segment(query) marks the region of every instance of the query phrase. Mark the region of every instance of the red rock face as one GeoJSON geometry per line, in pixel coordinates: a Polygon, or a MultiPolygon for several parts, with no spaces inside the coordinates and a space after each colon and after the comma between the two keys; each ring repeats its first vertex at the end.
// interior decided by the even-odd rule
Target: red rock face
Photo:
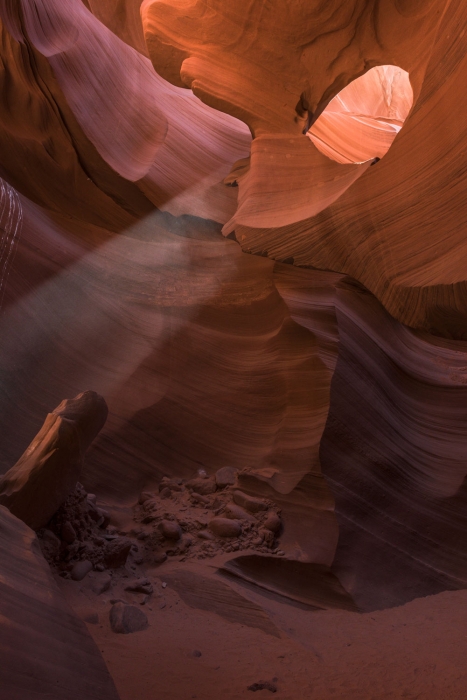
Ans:
{"type": "Polygon", "coordinates": [[[61,594],[40,551],[34,532],[0,505],[0,547],[2,566],[0,609],[1,613],[0,627],[3,649],[3,661],[0,668],[0,679],[2,692],[8,699],[38,698],[45,695],[58,700],[67,697],[71,700],[86,697],[92,700],[118,700],[118,694],[98,649],[82,621],[77,620],[61,594]]]}
{"type": "Polygon", "coordinates": [[[465,451],[466,415],[465,361],[467,348],[465,342],[449,340],[414,331],[397,323],[369,293],[353,283],[343,281],[337,286],[336,313],[340,339],[339,356],[332,382],[330,411],[320,450],[323,471],[335,496],[340,538],[334,564],[335,570],[361,607],[368,609],[401,604],[414,597],[465,587],[467,580],[466,558],[463,531],[464,527],[466,466],[464,456],[465,451]]]}
{"type": "Polygon", "coordinates": [[[448,544],[462,529],[466,327],[464,204],[464,101],[465,53],[462,40],[467,15],[464,7],[443,1],[317,2],[194,2],[62,0],[0,1],[2,98],[0,110],[2,266],[1,368],[2,473],[14,465],[56,403],[89,388],[105,397],[110,411],[106,426],[90,450],[82,478],[87,488],[124,503],[163,477],[190,479],[202,467],[209,475],[226,465],[239,470],[239,485],[248,497],[273,500],[281,510],[285,556],[307,565],[333,567],[362,608],[383,607],[440,589],[465,586],[462,547],[453,556],[448,544]]]}

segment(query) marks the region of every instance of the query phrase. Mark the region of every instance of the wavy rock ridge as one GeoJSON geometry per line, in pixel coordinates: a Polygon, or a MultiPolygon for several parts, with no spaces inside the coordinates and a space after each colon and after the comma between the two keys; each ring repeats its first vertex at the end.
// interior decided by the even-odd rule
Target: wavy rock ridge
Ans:
{"type": "Polygon", "coordinates": [[[232,9],[221,1],[173,3],[148,0],[140,4],[70,0],[0,1],[2,56],[0,117],[2,262],[9,263],[0,326],[2,472],[14,465],[54,404],[89,387],[106,397],[110,411],[107,425],[90,450],[83,477],[88,488],[128,502],[163,476],[191,477],[200,466],[210,473],[227,464],[240,469],[243,490],[276,500],[284,513],[286,555],[305,564],[332,565],[361,608],[385,607],[438,590],[465,586],[463,546],[452,544],[462,531],[466,332],[464,102],[466,8],[443,0],[328,3],[239,2],[232,9]],[[411,84],[383,101],[380,96],[407,73],[411,84]],[[372,168],[369,159],[385,156],[372,168]]]}

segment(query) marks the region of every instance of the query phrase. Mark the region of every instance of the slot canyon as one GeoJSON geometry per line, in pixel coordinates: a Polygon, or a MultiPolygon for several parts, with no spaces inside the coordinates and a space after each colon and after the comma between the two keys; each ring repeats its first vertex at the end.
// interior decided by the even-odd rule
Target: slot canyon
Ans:
{"type": "Polygon", "coordinates": [[[450,0],[83,0],[0,0],[0,700],[236,700],[274,697],[285,700],[462,700],[467,697],[467,94],[467,4],[450,0]]]}

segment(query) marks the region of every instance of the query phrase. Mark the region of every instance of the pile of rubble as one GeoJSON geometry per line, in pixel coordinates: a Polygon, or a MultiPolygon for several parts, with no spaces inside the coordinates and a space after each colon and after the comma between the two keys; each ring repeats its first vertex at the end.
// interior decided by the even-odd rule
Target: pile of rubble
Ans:
{"type": "Polygon", "coordinates": [[[162,563],[169,556],[179,556],[181,561],[195,558],[202,559],[220,554],[248,550],[282,556],[284,552],[279,548],[278,541],[282,528],[280,512],[271,501],[250,496],[237,488],[237,470],[226,466],[210,476],[200,469],[196,478],[189,480],[162,478],[158,492],[143,492],[134,510],[134,520],[139,525],[130,532],[145,545],[143,557],[151,563],[162,563]]]}
{"type": "Polygon", "coordinates": [[[117,569],[128,564],[134,571],[138,565],[162,564],[169,557],[177,557],[179,561],[210,558],[220,554],[247,550],[283,556],[284,552],[279,547],[278,541],[282,528],[280,512],[271,501],[250,496],[237,488],[237,471],[226,466],[209,478],[202,469],[194,479],[162,478],[158,491],[143,492],[134,508],[134,527],[128,532],[119,531],[111,525],[109,514],[97,505],[96,495],[88,494],[79,482],[74,490],[43,529],[37,532],[45,556],[51,566],[63,577],[81,581],[92,569],[99,572],[117,569]]]}
{"type": "MultiPolygon", "coordinates": [[[[78,483],[72,493],[54,515],[45,528],[40,529],[37,533],[45,557],[51,566],[57,569],[61,576],[81,581],[90,570],[102,571],[119,568],[125,565],[131,552],[137,556],[138,548],[129,537],[118,535],[116,528],[109,525],[110,518],[108,513],[97,506],[96,496],[87,493],[82,485],[78,483]]],[[[138,563],[142,562],[141,558],[135,557],[138,563]]]]}

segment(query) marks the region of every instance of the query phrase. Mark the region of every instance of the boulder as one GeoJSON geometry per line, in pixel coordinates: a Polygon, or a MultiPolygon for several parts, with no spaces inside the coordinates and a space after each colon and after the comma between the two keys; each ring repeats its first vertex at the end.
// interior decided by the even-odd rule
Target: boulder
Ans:
{"type": "Polygon", "coordinates": [[[73,490],[80,476],[85,451],[104,425],[107,415],[107,406],[104,399],[94,392],[86,391],[74,399],[64,401],[51,413],[47,417],[41,429],[20,459],[0,480],[0,505],[4,505],[16,516],[34,530],[44,527],[73,490]]]}
{"type": "Polygon", "coordinates": [[[280,531],[282,523],[280,518],[276,513],[271,511],[267,516],[263,524],[264,528],[276,534],[280,531]]]}
{"type": "Polygon", "coordinates": [[[75,542],[77,535],[75,529],[72,524],[67,520],[63,525],[61,529],[61,537],[64,542],[68,544],[72,544],[75,542]]]}
{"type": "Polygon", "coordinates": [[[180,526],[177,521],[162,520],[159,525],[159,529],[164,538],[175,541],[178,541],[182,536],[182,530],[180,526]]]}
{"type": "Polygon", "coordinates": [[[115,569],[125,565],[127,559],[131,549],[132,542],[129,538],[120,537],[106,543],[104,551],[104,563],[107,568],[115,569]]]}
{"type": "Polygon", "coordinates": [[[200,494],[193,492],[191,496],[194,502],[199,503],[204,506],[209,506],[210,502],[209,498],[200,494]]]}
{"type": "Polygon", "coordinates": [[[214,478],[210,477],[211,478],[196,478],[191,480],[186,483],[186,485],[190,490],[202,495],[207,495],[211,494],[215,492],[217,488],[216,482],[214,478]]]}
{"type": "Polygon", "coordinates": [[[230,519],[234,519],[245,520],[249,522],[257,522],[257,520],[252,514],[247,512],[244,508],[235,504],[228,504],[225,508],[224,512],[224,516],[230,519]]]}
{"type": "Polygon", "coordinates": [[[93,568],[92,563],[88,560],[83,560],[75,563],[71,571],[71,578],[76,581],[82,581],[93,568]]]}
{"type": "Polygon", "coordinates": [[[164,563],[167,559],[167,554],[163,551],[155,551],[153,555],[153,560],[154,564],[160,564],[164,563]]]}
{"type": "Polygon", "coordinates": [[[140,579],[135,579],[131,581],[125,586],[124,590],[127,591],[137,593],[143,593],[149,595],[153,594],[153,587],[149,579],[145,578],[140,579]]]}
{"type": "Polygon", "coordinates": [[[121,602],[118,602],[112,606],[109,615],[111,628],[114,633],[127,634],[145,630],[148,626],[148,619],[145,613],[139,608],[135,606],[127,605],[121,602]]]}
{"type": "Polygon", "coordinates": [[[211,520],[209,524],[209,528],[216,536],[229,538],[238,537],[242,532],[242,528],[241,523],[237,520],[233,520],[228,518],[216,517],[211,520]]]}
{"type": "Polygon", "coordinates": [[[233,499],[236,504],[240,506],[253,513],[269,509],[267,503],[262,499],[250,496],[239,490],[235,490],[233,494],[233,499]]]}
{"type": "Polygon", "coordinates": [[[173,478],[163,477],[159,485],[159,492],[166,488],[170,489],[171,491],[175,491],[179,492],[183,490],[182,480],[178,478],[173,478]]]}
{"type": "Polygon", "coordinates": [[[215,476],[215,480],[218,488],[225,488],[236,483],[237,478],[238,470],[231,467],[223,467],[216,472],[215,476]]]}

